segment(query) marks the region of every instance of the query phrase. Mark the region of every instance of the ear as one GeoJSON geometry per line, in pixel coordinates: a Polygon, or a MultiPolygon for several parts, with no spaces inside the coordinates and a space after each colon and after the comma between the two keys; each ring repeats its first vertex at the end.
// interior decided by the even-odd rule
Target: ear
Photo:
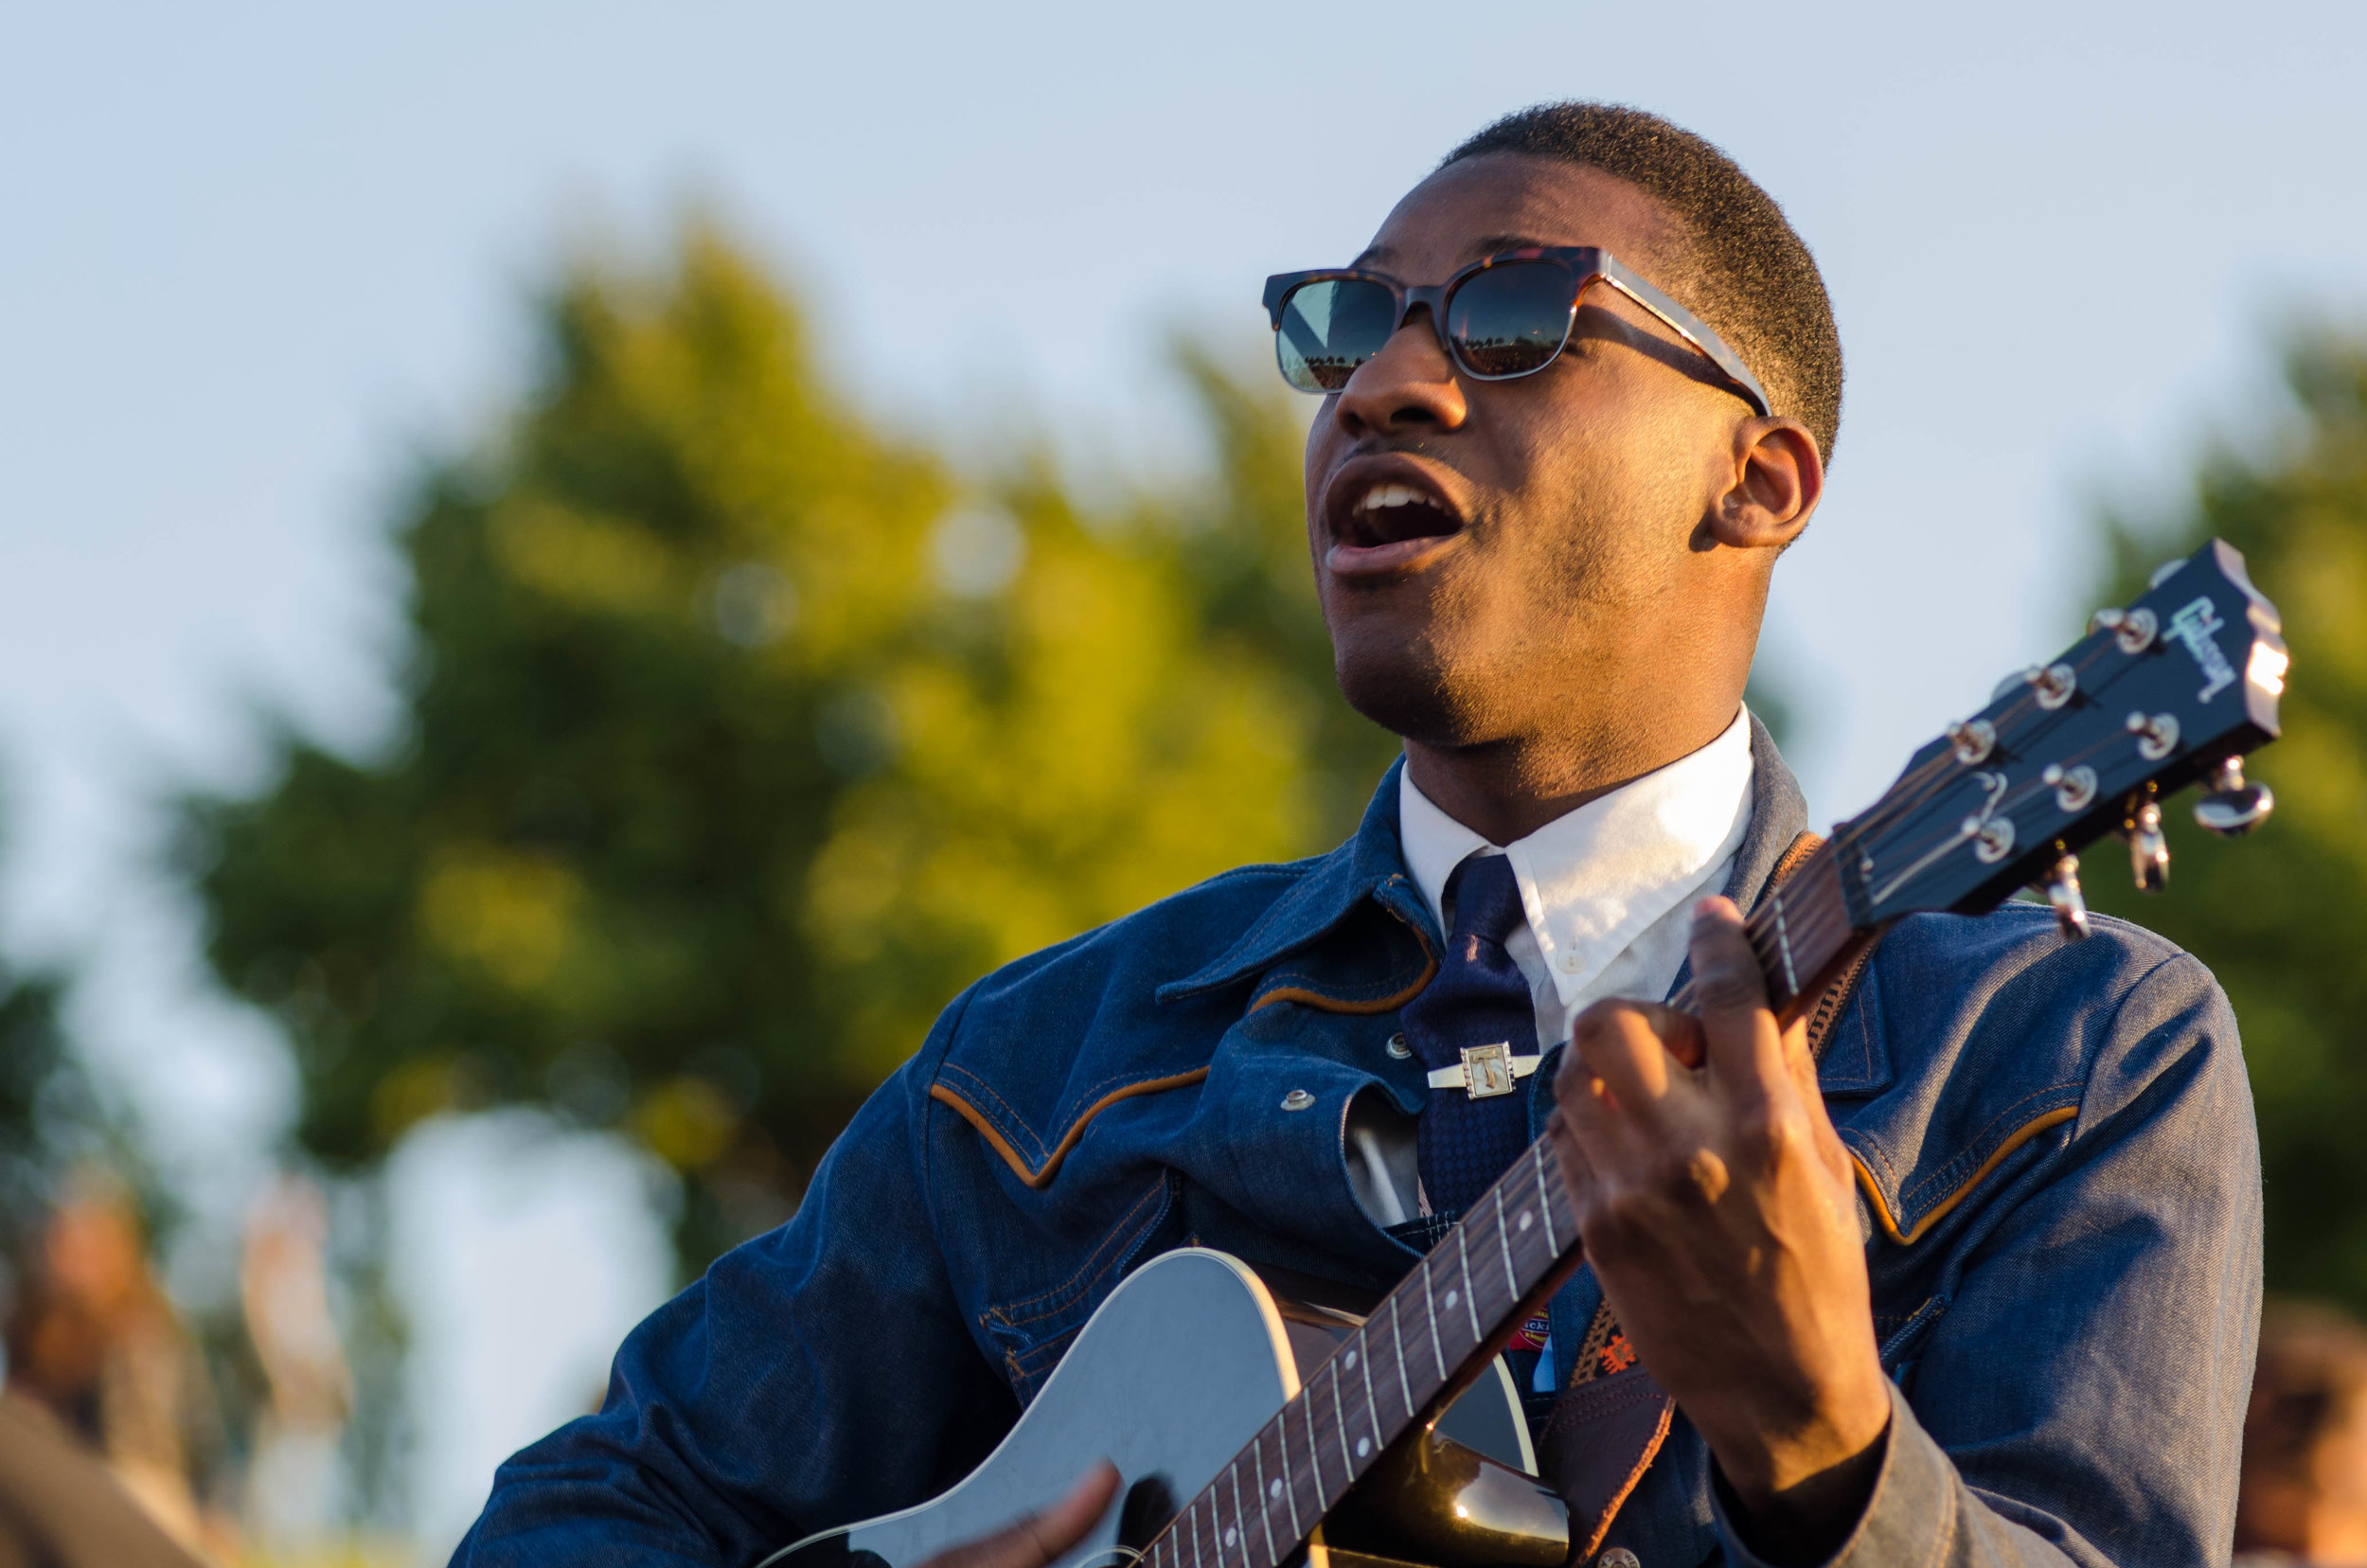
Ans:
{"type": "Polygon", "coordinates": [[[1788,545],[1804,530],[1822,495],[1824,467],[1814,437],[1801,421],[1789,418],[1764,417],[1739,421],[1735,430],[1733,484],[1717,499],[1709,525],[1717,543],[1742,549],[1779,549],[1788,545]]]}

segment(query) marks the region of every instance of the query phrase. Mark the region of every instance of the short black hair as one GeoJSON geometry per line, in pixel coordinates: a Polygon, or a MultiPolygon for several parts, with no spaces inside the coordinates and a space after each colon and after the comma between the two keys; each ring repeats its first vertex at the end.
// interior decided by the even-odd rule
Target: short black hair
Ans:
{"type": "Polygon", "coordinates": [[[1440,167],[1485,154],[1502,152],[1559,159],[1593,168],[1634,185],[1673,211],[1690,245],[1691,277],[1656,280],[1725,339],[1764,383],[1776,411],[1806,423],[1829,464],[1841,416],[1843,358],[1828,295],[1814,258],[1773,199],[1717,145],[1659,116],[1631,107],[1583,100],[1538,104],[1505,116],[1455,147],[1440,167]]]}

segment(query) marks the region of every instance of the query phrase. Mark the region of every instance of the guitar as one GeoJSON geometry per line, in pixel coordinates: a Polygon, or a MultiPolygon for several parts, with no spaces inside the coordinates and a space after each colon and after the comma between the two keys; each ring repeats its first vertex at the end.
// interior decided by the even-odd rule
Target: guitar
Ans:
{"type": "MultiPolygon", "coordinates": [[[[1357,1568],[1415,1555],[1431,1563],[1554,1568],[1570,1553],[1567,1509],[1536,1481],[1517,1402],[1494,1353],[1580,1264],[1574,1209],[1551,1150],[1539,1141],[1369,1312],[1300,1299],[1225,1254],[1189,1248],[1151,1258],[1111,1292],[1010,1434],[973,1473],[931,1503],[795,1542],[767,1560],[798,1568],[913,1568],[934,1553],[993,1532],[1058,1496],[1097,1458],[1114,1462],[1125,1485],[1118,1502],[1059,1568],[1357,1568]]],[[[2243,756],[2274,738],[2287,659],[2276,609],[2251,587],[2237,551],[2215,540],[2162,569],[2135,605],[2098,613],[2080,642],[2001,686],[1988,705],[1916,751],[1894,785],[1763,897],[1746,923],[1777,1017],[1789,1025],[1895,921],[1920,911],[1980,915],[2033,884],[2073,940],[2088,932],[2076,851],[2109,832],[2125,839],[2138,886],[2161,890],[2169,865],[2160,820],[2164,796],[2200,780],[2198,822],[2221,835],[2246,832],[2272,810],[2270,791],[2244,777],[2243,756]]]]}

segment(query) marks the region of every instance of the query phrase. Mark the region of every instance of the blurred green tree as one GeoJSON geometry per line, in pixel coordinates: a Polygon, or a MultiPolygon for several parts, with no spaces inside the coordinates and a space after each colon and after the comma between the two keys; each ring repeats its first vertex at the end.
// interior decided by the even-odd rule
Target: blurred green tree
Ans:
{"type": "Polygon", "coordinates": [[[1183,495],[1087,513],[1040,455],[992,483],[966,483],[932,454],[864,429],[817,371],[792,310],[754,266],[711,230],[694,227],[663,276],[578,265],[543,308],[543,373],[494,442],[425,473],[396,535],[410,585],[405,726],[384,756],[356,759],[286,735],[272,782],[254,796],[185,801],[181,858],[202,900],[210,962],[229,988],[283,1019],[302,1079],[301,1142],[335,1165],[367,1163],[431,1113],[523,1100],[629,1131],[687,1178],[682,1256],[689,1267],[784,1217],[828,1138],[970,978],[1235,864],[1314,852],[1347,831],[1396,743],[1340,701],[1307,578],[1293,410],[1188,348],[1178,357],[1214,435],[1215,472],[1183,495]]]}
{"type": "Polygon", "coordinates": [[[2266,1165],[2268,1272],[2272,1288],[2334,1296],[2364,1310],[2367,1303],[2367,339],[2319,329],[2291,334],[2282,363],[2297,413],[2265,456],[2214,451],[2199,467],[2191,502],[2164,527],[2107,519],[2113,557],[2109,602],[2127,602],[2156,564],[2215,534],[2244,551],[2253,581],[2280,608],[2293,662],[2282,708],[2284,734],[2253,770],[2273,784],[2279,804],[2269,822],[2246,839],[2224,844],[2197,829],[2182,807],[2165,812],[2174,855],[2170,890],[2159,899],[2140,896],[2095,852],[2088,887],[2098,904],[2159,930],[2206,960],[2225,986],[2240,1021],[2259,1117],[2266,1165]]]}

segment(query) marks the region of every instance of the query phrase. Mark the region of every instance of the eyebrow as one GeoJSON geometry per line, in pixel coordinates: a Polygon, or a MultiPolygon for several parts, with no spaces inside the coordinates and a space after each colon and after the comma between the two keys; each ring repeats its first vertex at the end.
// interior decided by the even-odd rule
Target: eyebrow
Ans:
{"type": "MultiPolygon", "coordinates": [[[[1483,258],[1519,249],[1550,248],[1546,241],[1526,235],[1501,233],[1480,237],[1469,247],[1483,258]]],[[[1349,265],[1352,270],[1362,270],[1384,264],[1397,253],[1388,244],[1376,244],[1365,249],[1349,265]]]]}

